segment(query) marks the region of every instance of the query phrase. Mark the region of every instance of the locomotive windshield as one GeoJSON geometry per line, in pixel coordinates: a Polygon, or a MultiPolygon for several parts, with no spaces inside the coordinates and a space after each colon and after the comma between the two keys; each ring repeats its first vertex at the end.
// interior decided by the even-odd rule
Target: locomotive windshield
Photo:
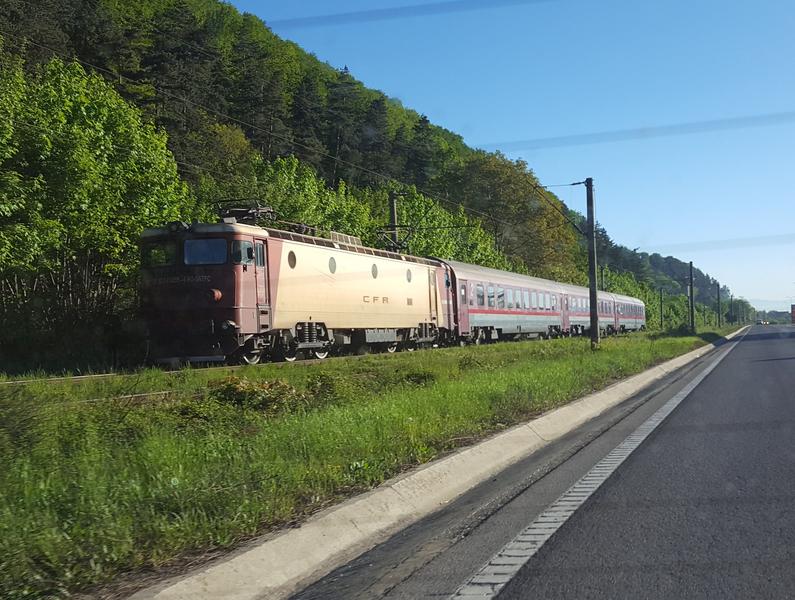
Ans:
{"type": "Polygon", "coordinates": [[[145,267],[161,267],[174,265],[176,261],[177,251],[176,243],[172,241],[163,241],[146,244],[142,248],[142,265],[145,267]]]}
{"type": "Polygon", "coordinates": [[[222,238],[208,238],[204,239],[189,239],[184,241],[184,265],[218,265],[226,263],[227,259],[227,241],[222,238]]]}

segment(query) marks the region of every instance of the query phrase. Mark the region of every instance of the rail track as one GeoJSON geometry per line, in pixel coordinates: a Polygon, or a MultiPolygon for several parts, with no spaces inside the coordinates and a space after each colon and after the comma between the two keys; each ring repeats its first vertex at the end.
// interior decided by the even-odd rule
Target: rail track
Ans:
{"type": "MultiPolygon", "coordinates": [[[[0,382],[0,388],[27,385],[35,383],[49,383],[68,382],[79,383],[85,381],[93,381],[102,379],[135,377],[140,375],[140,370],[130,372],[121,372],[101,373],[85,375],[49,377],[12,380],[0,382]]],[[[295,364],[314,364],[332,361],[355,359],[373,354],[343,354],[345,355],[330,356],[324,359],[310,358],[295,361],[275,362],[264,362],[254,365],[229,365],[198,367],[189,367],[203,372],[222,371],[234,372],[244,368],[250,369],[268,366],[280,368],[295,364]]],[[[167,370],[163,369],[162,374],[173,375],[183,373],[184,369],[167,370]]],[[[549,338],[539,337],[537,338],[528,338],[528,340],[541,340],[549,338]]],[[[620,336],[625,334],[614,334],[620,336]]],[[[381,352],[387,355],[388,352],[381,352]]]]}
{"type": "MultiPolygon", "coordinates": [[[[48,377],[12,380],[0,382],[0,388],[27,385],[35,383],[82,382],[113,378],[126,378],[140,376],[140,370],[130,372],[121,372],[101,373],[85,375],[48,377]]],[[[279,368],[286,367],[293,364],[316,364],[325,362],[359,358],[364,355],[349,354],[338,356],[333,356],[323,359],[305,359],[296,361],[274,362],[265,362],[255,365],[227,365],[208,367],[190,367],[203,372],[222,371],[233,372],[244,368],[251,369],[268,366],[279,368]]],[[[176,375],[184,372],[184,369],[168,370],[163,369],[162,373],[166,375],[176,375]]]]}

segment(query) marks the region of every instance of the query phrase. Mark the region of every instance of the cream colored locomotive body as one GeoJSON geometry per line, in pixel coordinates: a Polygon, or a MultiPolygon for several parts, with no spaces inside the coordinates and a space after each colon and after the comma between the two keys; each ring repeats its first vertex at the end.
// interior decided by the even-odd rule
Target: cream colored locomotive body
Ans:
{"type": "Polygon", "coordinates": [[[439,310],[442,301],[437,280],[436,266],[413,261],[410,257],[392,258],[287,240],[269,238],[268,245],[271,273],[272,330],[290,329],[298,322],[315,321],[333,330],[386,328],[395,329],[415,328],[421,323],[433,324],[439,327],[447,327],[443,311],[439,310]]]}

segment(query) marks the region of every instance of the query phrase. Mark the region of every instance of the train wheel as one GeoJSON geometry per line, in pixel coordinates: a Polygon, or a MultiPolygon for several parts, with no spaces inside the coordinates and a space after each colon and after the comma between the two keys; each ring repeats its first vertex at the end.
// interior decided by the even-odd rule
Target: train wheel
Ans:
{"type": "Polygon", "coordinates": [[[242,365],[255,365],[260,363],[262,356],[261,351],[241,351],[238,357],[238,363],[242,365]]]}
{"type": "Polygon", "coordinates": [[[293,362],[297,360],[299,353],[297,349],[291,348],[279,348],[275,353],[274,357],[277,362],[293,362]]]}
{"type": "Polygon", "coordinates": [[[329,351],[327,350],[315,350],[314,352],[313,350],[313,355],[316,359],[321,360],[322,360],[326,359],[329,355],[329,351]]]}
{"type": "Polygon", "coordinates": [[[398,349],[398,345],[399,344],[395,343],[394,344],[390,344],[386,345],[385,349],[387,353],[395,353],[398,349]]]}

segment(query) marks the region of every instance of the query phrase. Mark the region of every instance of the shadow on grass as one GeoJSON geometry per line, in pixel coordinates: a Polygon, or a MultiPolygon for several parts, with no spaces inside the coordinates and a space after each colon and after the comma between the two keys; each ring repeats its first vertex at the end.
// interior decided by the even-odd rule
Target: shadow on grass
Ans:
{"type": "Polygon", "coordinates": [[[693,337],[698,338],[709,344],[713,344],[719,346],[729,341],[723,337],[720,333],[713,331],[698,332],[694,334],[688,328],[683,326],[676,329],[652,333],[649,334],[649,339],[656,340],[665,338],[688,337],[693,337]]]}

